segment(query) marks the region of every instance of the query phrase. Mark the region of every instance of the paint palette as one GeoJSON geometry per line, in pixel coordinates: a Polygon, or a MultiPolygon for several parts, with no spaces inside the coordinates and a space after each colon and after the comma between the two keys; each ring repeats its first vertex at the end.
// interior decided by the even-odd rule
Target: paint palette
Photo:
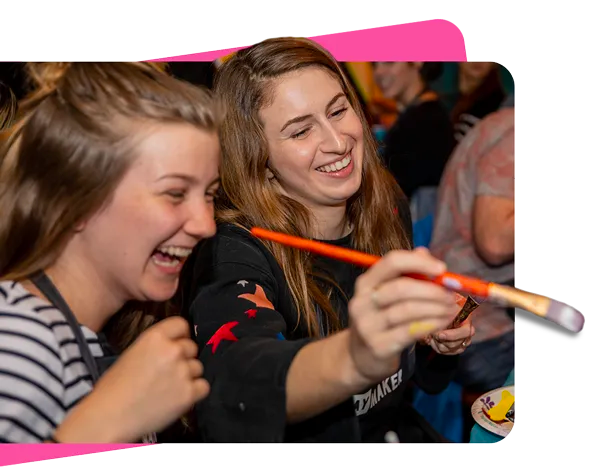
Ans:
{"type": "Polygon", "coordinates": [[[471,408],[471,412],[474,419],[481,427],[501,437],[506,437],[510,432],[514,424],[514,396],[515,392],[514,385],[502,387],[485,394],[474,403],[471,408]],[[511,422],[509,418],[513,419],[511,422]]]}

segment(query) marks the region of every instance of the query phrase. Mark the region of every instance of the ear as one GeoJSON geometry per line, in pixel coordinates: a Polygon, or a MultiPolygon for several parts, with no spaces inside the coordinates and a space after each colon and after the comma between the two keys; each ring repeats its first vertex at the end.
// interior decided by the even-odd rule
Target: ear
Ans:
{"type": "Polygon", "coordinates": [[[266,169],[266,178],[269,180],[273,179],[275,176],[269,167],[267,168],[266,169]]]}
{"type": "Polygon", "coordinates": [[[418,71],[422,68],[424,63],[422,62],[414,62],[413,65],[418,71]]]}
{"type": "Polygon", "coordinates": [[[76,225],[75,226],[74,231],[75,233],[79,233],[81,232],[85,229],[88,222],[89,221],[85,220],[80,222],[76,225]]]}

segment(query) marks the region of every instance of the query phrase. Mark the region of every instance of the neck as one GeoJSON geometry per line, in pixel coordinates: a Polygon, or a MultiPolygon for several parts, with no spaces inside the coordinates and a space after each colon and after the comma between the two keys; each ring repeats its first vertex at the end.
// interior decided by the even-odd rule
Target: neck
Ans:
{"type": "Polygon", "coordinates": [[[312,237],[321,240],[334,240],[339,239],[347,235],[350,230],[346,218],[346,204],[344,204],[339,206],[331,207],[330,206],[315,210],[311,209],[314,217],[314,231],[312,237]]]}
{"type": "MultiPolygon", "coordinates": [[[[79,323],[96,332],[100,331],[107,322],[126,302],[126,298],[119,298],[114,290],[104,283],[100,275],[90,266],[86,266],[84,262],[74,259],[67,259],[64,253],[56,263],[45,270],[45,272],[60,293],[79,323]]],[[[28,291],[43,299],[47,298],[28,280],[24,285],[28,291]]]]}
{"type": "Polygon", "coordinates": [[[421,79],[418,79],[411,84],[397,99],[397,103],[400,110],[404,109],[415,100],[418,96],[425,89],[425,85],[421,79]]]}

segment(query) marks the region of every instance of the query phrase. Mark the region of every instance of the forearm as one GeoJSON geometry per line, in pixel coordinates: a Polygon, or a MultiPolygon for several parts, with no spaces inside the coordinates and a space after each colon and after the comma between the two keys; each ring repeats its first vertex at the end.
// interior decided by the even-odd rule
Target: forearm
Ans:
{"type": "Polygon", "coordinates": [[[485,227],[478,227],[474,235],[476,248],[480,256],[487,264],[496,266],[505,264],[513,260],[514,256],[514,213],[501,222],[500,224],[496,223],[494,225],[485,227]]]}
{"type": "Polygon", "coordinates": [[[349,331],[345,330],[339,333],[324,339],[308,344],[297,353],[289,369],[286,384],[286,400],[287,422],[292,423],[297,423],[317,415],[344,401],[351,396],[368,387],[370,383],[359,375],[353,364],[349,351],[349,331]]]}
{"type": "Polygon", "coordinates": [[[58,427],[54,434],[54,438],[61,443],[120,443],[133,442],[121,430],[122,421],[115,420],[110,416],[110,412],[101,404],[95,403],[95,398],[93,393],[85,398],[72,410],[58,427]]]}
{"type": "Polygon", "coordinates": [[[514,242],[515,212],[513,199],[491,195],[481,195],[476,197],[473,214],[473,238],[476,249],[479,255],[487,264],[495,266],[507,264],[514,259],[514,242]]]}
{"type": "Polygon", "coordinates": [[[514,258],[514,227],[512,221],[511,223],[507,222],[505,228],[498,232],[496,239],[496,248],[494,261],[489,262],[497,265],[503,265],[511,262],[514,258]]]}

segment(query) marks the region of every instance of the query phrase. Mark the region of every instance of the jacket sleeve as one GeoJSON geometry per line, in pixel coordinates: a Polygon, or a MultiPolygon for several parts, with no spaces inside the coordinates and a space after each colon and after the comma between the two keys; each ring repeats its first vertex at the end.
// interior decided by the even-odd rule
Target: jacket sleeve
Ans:
{"type": "Polygon", "coordinates": [[[450,356],[437,354],[431,347],[418,345],[416,349],[416,366],[414,376],[415,383],[425,392],[431,395],[435,395],[446,389],[455,376],[457,371],[459,359],[459,355],[450,356]]]}
{"type": "Polygon", "coordinates": [[[277,309],[278,284],[262,251],[248,239],[221,236],[198,252],[193,269],[193,280],[187,317],[191,322],[200,353],[199,357],[204,367],[204,375],[211,387],[209,396],[195,407],[200,435],[205,442],[283,442],[286,425],[286,376],[291,363],[298,351],[311,340],[307,339],[292,341],[285,339],[294,328],[277,309]]]}

